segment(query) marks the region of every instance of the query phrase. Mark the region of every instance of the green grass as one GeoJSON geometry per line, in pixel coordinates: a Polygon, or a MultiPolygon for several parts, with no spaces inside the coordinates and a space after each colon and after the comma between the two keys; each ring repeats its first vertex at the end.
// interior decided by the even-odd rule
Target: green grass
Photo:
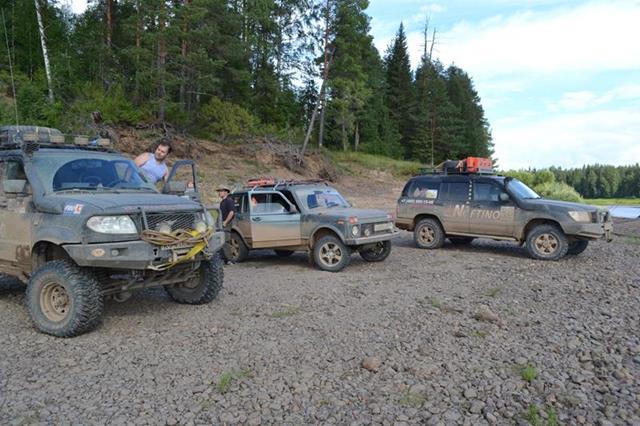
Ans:
{"type": "Polygon", "coordinates": [[[333,160],[341,167],[347,170],[351,170],[349,164],[356,164],[370,170],[388,171],[393,175],[397,177],[408,177],[418,174],[420,169],[422,168],[422,164],[418,162],[406,161],[398,160],[387,157],[355,152],[332,151],[330,154],[333,160]]]}
{"type": "Polygon", "coordinates": [[[425,396],[419,393],[411,392],[407,392],[400,395],[399,403],[402,407],[406,407],[419,408],[423,405],[426,400],[425,396]]]}
{"type": "Polygon", "coordinates": [[[217,384],[217,388],[219,393],[224,394],[228,392],[231,386],[232,382],[236,380],[240,380],[248,378],[253,377],[253,373],[250,369],[244,368],[239,370],[233,370],[224,372],[220,377],[217,384]]]}
{"type": "Polygon", "coordinates": [[[442,309],[443,306],[441,301],[436,298],[430,297],[425,297],[416,300],[418,304],[425,307],[430,306],[437,309],[442,309]]]}
{"type": "Polygon", "coordinates": [[[533,365],[529,363],[525,366],[521,366],[520,372],[522,379],[530,383],[537,377],[538,373],[536,369],[533,365]]]}
{"type": "Polygon", "coordinates": [[[541,418],[538,406],[532,403],[524,414],[523,418],[532,426],[557,426],[560,424],[558,420],[557,415],[553,407],[549,407],[545,409],[546,417],[546,421],[543,422],[541,418]]]}
{"type": "Polygon", "coordinates": [[[482,338],[486,338],[488,334],[486,331],[482,331],[476,330],[471,333],[472,336],[482,338]]]}
{"type": "Polygon", "coordinates": [[[299,307],[285,307],[284,309],[272,312],[270,315],[271,318],[284,318],[296,315],[302,312],[302,309],[299,307]]]}
{"type": "Polygon", "coordinates": [[[494,288],[492,288],[487,291],[486,294],[489,297],[494,298],[501,293],[501,288],[497,287],[494,288]]]}
{"type": "Polygon", "coordinates": [[[604,206],[617,205],[640,205],[640,198],[612,198],[610,199],[601,198],[597,199],[584,199],[584,203],[592,205],[604,206]]]}

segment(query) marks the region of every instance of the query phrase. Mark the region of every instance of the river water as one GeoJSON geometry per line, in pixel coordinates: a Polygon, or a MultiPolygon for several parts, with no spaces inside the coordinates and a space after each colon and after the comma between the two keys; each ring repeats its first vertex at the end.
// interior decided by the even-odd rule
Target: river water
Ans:
{"type": "Polygon", "coordinates": [[[634,219],[636,218],[640,218],[640,206],[629,206],[615,205],[613,206],[608,206],[610,212],[613,217],[624,218],[630,218],[634,219]]]}

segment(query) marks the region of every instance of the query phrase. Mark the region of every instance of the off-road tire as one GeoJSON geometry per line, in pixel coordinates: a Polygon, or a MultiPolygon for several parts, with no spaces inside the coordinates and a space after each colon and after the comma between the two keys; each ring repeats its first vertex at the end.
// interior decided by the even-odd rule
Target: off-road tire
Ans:
{"type": "Polygon", "coordinates": [[[558,260],[566,255],[569,247],[567,238],[561,229],[554,225],[545,224],[536,226],[528,233],[526,241],[526,247],[528,252],[532,258],[540,260],[550,260],[554,261],[558,260]]]}
{"type": "Polygon", "coordinates": [[[351,257],[351,249],[336,237],[331,235],[327,235],[316,241],[313,248],[313,256],[314,262],[319,269],[331,272],[337,272],[345,268],[350,263],[351,257]]]}
{"type": "Polygon", "coordinates": [[[104,300],[100,283],[90,271],[83,269],[68,261],[59,260],[46,263],[36,270],[27,284],[26,301],[31,317],[36,327],[42,332],[60,337],[73,337],[91,330],[98,325],[102,315],[104,304],[104,300]]]}
{"type": "Polygon", "coordinates": [[[216,253],[210,260],[201,262],[197,277],[191,281],[179,284],[167,285],[165,289],[171,298],[178,303],[196,305],[205,304],[210,302],[215,299],[223,286],[224,275],[223,262],[220,253],[216,253]]]}
{"type": "Polygon", "coordinates": [[[585,251],[589,244],[589,240],[578,240],[569,244],[569,246],[567,252],[568,255],[578,255],[585,251]]]}
{"type": "Polygon", "coordinates": [[[285,258],[290,256],[295,252],[292,250],[285,250],[275,249],[274,251],[277,256],[283,258],[285,258]]]}
{"type": "Polygon", "coordinates": [[[239,263],[243,261],[247,258],[249,250],[240,235],[236,232],[231,232],[229,237],[229,241],[225,242],[225,256],[226,260],[236,263],[239,263]]]}
{"type": "Polygon", "coordinates": [[[443,246],[445,239],[445,235],[441,225],[437,220],[430,218],[419,220],[414,230],[414,242],[419,248],[426,249],[436,249],[443,246]]]}
{"type": "Polygon", "coordinates": [[[366,250],[360,250],[359,253],[364,260],[368,262],[380,262],[384,260],[388,257],[391,252],[392,244],[391,246],[391,241],[382,241],[377,243],[376,242],[376,247],[366,250]]]}
{"type": "Polygon", "coordinates": [[[452,244],[457,245],[466,245],[471,243],[475,238],[473,237],[448,237],[448,238],[452,244]]]}

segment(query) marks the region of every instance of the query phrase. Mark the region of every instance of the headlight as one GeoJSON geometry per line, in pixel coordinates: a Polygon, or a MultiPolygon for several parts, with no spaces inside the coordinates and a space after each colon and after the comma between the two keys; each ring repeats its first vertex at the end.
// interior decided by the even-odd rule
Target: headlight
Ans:
{"type": "Polygon", "coordinates": [[[98,233],[111,234],[134,234],[138,232],[133,221],[129,216],[124,215],[122,216],[95,216],[90,218],[87,222],[88,228],[98,233]]]}
{"type": "Polygon", "coordinates": [[[579,222],[591,222],[592,218],[591,212],[585,211],[571,211],[567,213],[569,214],[569,215],[574,221],[579,222]]]}
{"type": "Polygon", "coordinates": [[[351,229],[351,232],[354,237],[358,235],[359,233],[359,226],[357,225],[353,225],[351,229]]]}

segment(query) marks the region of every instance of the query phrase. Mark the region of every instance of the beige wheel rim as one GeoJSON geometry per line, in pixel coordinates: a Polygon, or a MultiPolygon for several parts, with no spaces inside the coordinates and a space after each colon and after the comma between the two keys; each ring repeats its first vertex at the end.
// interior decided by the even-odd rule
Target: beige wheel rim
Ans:
{"type": "Polygon", "coordinates": [[[424,226],[420,228],[419,233],[419,237],[421,242],[425,244],[430,244],[434,242],[436,238],[435,231],[429,226],[424,226]]]}
{"type": "Polygon", "coordinates": [[[70,311],[71,307],[71,300],[65,288],[59,284],[54,282],[50,282],[45,285],[40,295],[40,305],[45,316],[50,320],[55,322],[59,322],[65,319],[70,311]]]}
{"type": "Polygon", "coordinates": [[[332,267],[340,263],[344,255],[340,247],[335,243],[331,242],[327,242],[320,247],[319,253],[319,257],[323,264],[327,266],[332,267]]]}
{"type": "Polygon", "coordinates": [[[230,238],[229,242],[230,250],[230,254],[232,258],[232,259],[236,259],[239,255],[240,249],[240,245],[238,240],[234,237],[235,238],[230,238]]]}
{"type": "Polygon", "coordinates": [[[558,250],[559,244],[558,240],[554,234],[548,233],[544,233],[539,235],[534,242],[535,247],[538,252],[547,255],[553,254],[558,250]]]}

